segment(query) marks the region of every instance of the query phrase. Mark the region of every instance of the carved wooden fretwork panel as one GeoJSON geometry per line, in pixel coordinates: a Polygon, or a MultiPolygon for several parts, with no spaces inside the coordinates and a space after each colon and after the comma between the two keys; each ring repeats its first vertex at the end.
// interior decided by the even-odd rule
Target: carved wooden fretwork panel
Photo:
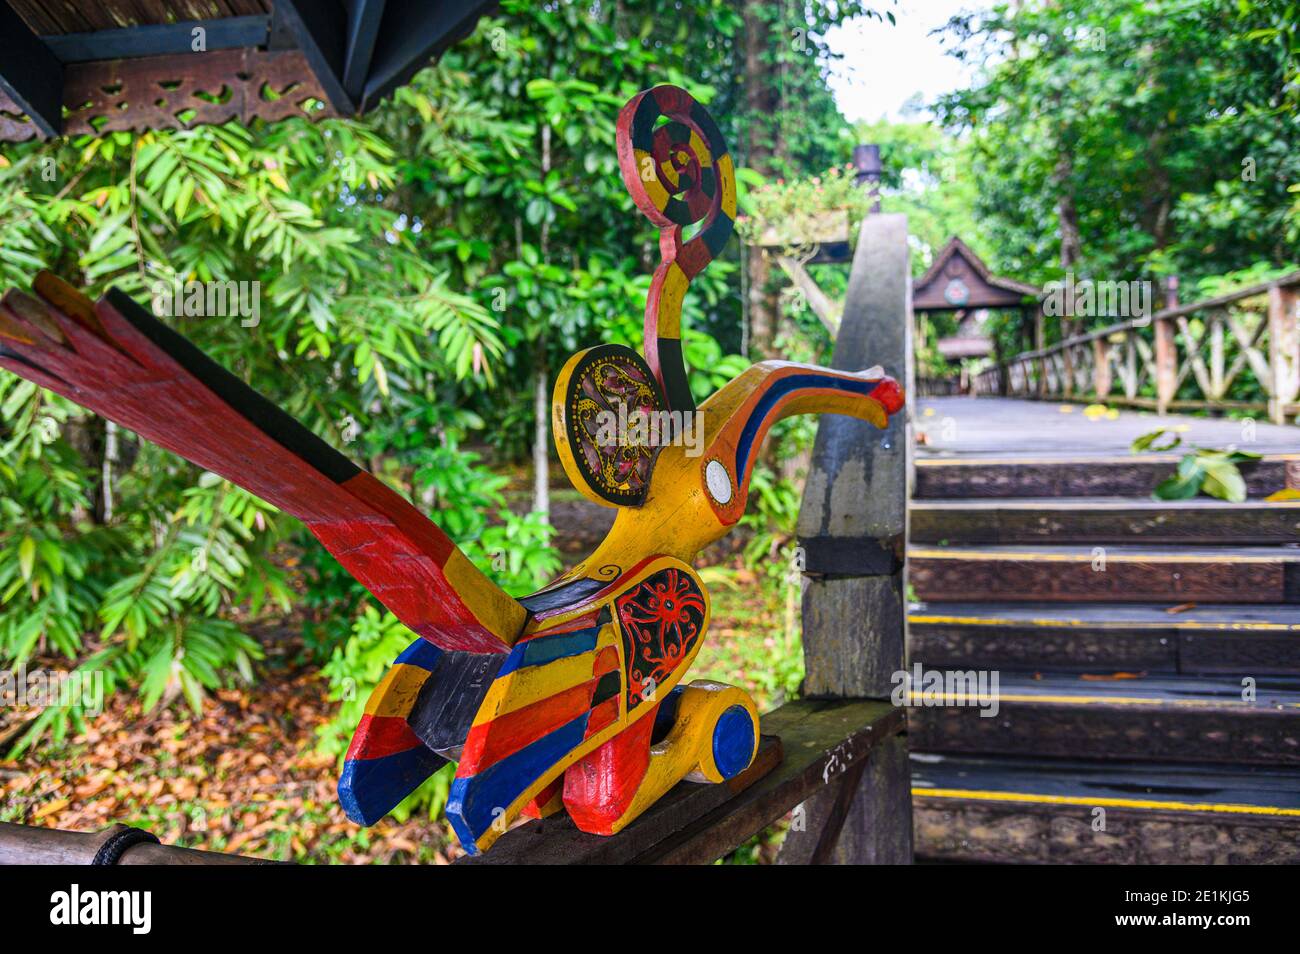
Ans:
{"type": "MultiPolygon", "coordinates": [[[[274,121],[302,115],[314,119],[335,115],[300,51],[223,50],[210,52],[69,65],[66,72],[64,133],[71,136],[123,130],[178,129],[238,119],[245,123],[257,118],[274,121]]],[[[24,141],[36,135],[35,128],[9,99],[0,95],[0,141],[24,141]]]]}

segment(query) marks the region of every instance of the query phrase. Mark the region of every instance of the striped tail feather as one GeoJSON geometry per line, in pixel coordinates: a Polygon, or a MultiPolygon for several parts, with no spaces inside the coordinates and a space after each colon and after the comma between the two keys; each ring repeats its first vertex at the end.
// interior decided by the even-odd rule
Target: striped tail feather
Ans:
{"type": "Polygon", "coordinates": [[[446,652],[422,639],[417,639],[399,656],[369,698],[347,754],[338,786],[339,802],[350,819],[362,825],[374,824],[448,761],[458,758],[476,710],[507,655],[446,652]]]}
{"type": "Polygon", "coordinates": [[[369,698],[348,750],[337,787],[339,802],[348,818],[359,824],[369,826],[380,820],[449,760],[426,746],[410,728],[408,718],[424,686],[428,683],[445,652],[422,639],[417,639],[398,658],[369,698]]]}
{"type": "Polygon", "coordinates": [[[622,716],[623,674],[616,633],[606,608],[521,640],[508,655],[487,692],[467,734],[447,804],[447,817],[465,849],[473,855],[487,848],[509,821],[523,811],[544,811],[555,808],[555,781],[568,765],[620,728],[622,716]]]}
{"type": "Polygon", "coordinates": [[[33,283],[39,300],[10,289],[0,301],[0,365],[243,487],[303,521],[339,562],[414,632],[447,651],[504,653],[522,632],[526,611],[477,569],[443,532],[398,494],[361,469],[125,295],[113,289],[97,303],[45,271],[33,283]]]}

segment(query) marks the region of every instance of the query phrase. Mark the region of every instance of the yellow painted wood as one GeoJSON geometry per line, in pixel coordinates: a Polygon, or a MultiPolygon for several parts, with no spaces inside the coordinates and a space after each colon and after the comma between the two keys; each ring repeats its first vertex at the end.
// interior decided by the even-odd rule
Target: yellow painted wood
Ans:
{"type": "Polygon", "coordinates": [[[515,711],[591,680],[596,651],[559,659],[539,666],[524,667],[494,680],[483,700],[473,722],[475,726],[490,722],[502,715],[515,711]]]}
{"type": "Polygon", "coordinates": [[[1036,628],[1079,628],[1122,631],[1143,630],[1166,631],[1164,630],[1267,632],[1300,632],[1300,624],[1234,621],[1204,621],[1182,620],[1172,613],[1167,621],[1105,621],[1058,617],[1028,618],[1017,619],[992,616],[963,616],[936,614],[909,614],[909,623],[917,624],[1036,628]]]}
{"type": "Polygon", "coordinates": [[[1291,817],[1300,817],[1300,808],[1249,805],[1232,803],[1201,803],[1170,800],[1083,796],[1065,796],[1029,793],[913,787],[912,792],[914,797],[1069,805],[1092,807],[1109,807],[1137,809],[1291,817]]]}
{"type": "Polygon", "coordinates": [[[392,666],[372,692],[364,707],[364,714],[382,717],[390,716],[405,717],[411,712],[422,687],[429,677],[428,670],[408,664],[397,664],[392,666]]]}
{"type": "Polygon", "coordinates": [[[453,548],[443,568],[444,576],[468,608],[484,627],[501,638],[506,645],[513,645],[521,633],[527,616],[521,605],[480,571],[459,548],[453,548]]]}
{"type": "Polygon", "coordinates": [[[722,211],[730,218],[735,219],[737,212],[737,191],[735,187],[735,175],[733,161],[728,153],[715,163],[722,197],[722,211]]]}
{"type": "Polygon", "coordinates": [[[675,262],[668,266],[664,283],[660,294],[658,316],[658,333],[660,337],[680,338],[680,317],[690,280],[675,262]]]}
{"type": "MultiPolygon", "coordinates": [[[[1071,694],[998,693],[995,698],[1000,702],[1016,702],[1089,705],[1142,705],[1172,708],[1262,708],[1279,709],[1300,708],[1300,703],[1258,702],[1249,702],[1239,699],[1200,698],[1194,699],[1170,699],[1165,697],[1071,694]]],[[[938,691],[910,690],[908,700],[914,704],[924,704],[926,698],[952,705],[972,704],[987,700],[988,694],[954,692],[938,691]]]]}
{"type": "MultiPolygon", "coordinates": [[[[595,656],[607,645],[617,646],[620,653],[619,674],[625,677],[626,669],[622,655],[622,633],[615,613],[613,622],[603,627],[594,651],[515,671],[494,681],[475,716],[474,725],[479,725],[591,679],[595,656]]],[[[485,852],[537,795],[575,763],[600,747],[640,719],[651,715],[657,709],[652,700],[628,710],[626,691],[620,691],[620,713],[616,721],[583,741],[552,766],[500,812],[492,828],[478,839],[478,849],[485,852]]],[[[700,632],[707,632],[711,607],[706,588],[690,566],[669,557],[661,557],[651,561],[625,581],[619,581],[617,592],[624,592],[640,584],[642,580],[667,568],[675,568],[691,577],[705,596],[705,610],[700,632]]],[[[656,699],[663,699],[684,677],[703,643],[702,635],[670,677],[656,687],[656,699]]],[[[589,606],[565,613],[565,622],[592,610],[589,606]]],[[[637,814],[656,799],[646,799],[637,814]]],[[[550,627],[559,627],[560,622],[548,621],[550,627]]],[[[625,823],[636,816],[628,813],[625,823]]]]}
{"type": "MultiPolygon", "coordinates": [[[[1139,563],[1160,564],[1194,562],[1221,564],[1246,564],[1288,562],[1300,562],[1300,553],[1277,552],[1270,554],[1238,554],[1222,551],[1197,553],[1161,552],[1127,553],[1111,547],[1104,547],[1106,563],[1139,563]]],[[[1069,563],[1090,563],[1098,557],[1089,550],[1083,549],[1076,553],[1060,553],[1037,551],[997,551],[974,549],[965,550],[957,548],[933,548],[909,546],[908,557],[924,559],[997,561],[1023,561],[1069,563]]]]}

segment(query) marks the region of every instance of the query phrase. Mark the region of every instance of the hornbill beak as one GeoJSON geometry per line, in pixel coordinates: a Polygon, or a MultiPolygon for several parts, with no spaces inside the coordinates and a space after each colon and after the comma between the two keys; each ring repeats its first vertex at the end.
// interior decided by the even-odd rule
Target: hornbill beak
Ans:
{"type": "Polygon", "coordinates": [[[886,375],[879,366],[859,372],[840,372],[816,366],[777,361],[766,361],[756,364],[714,394],[700,406],[706,422],[704,477],[710,501],[721,522],[728,527],[738,521],[744,512],[753,467],[767,431],[778,421],[797,414],[840,414],[868,421],[882,429],[888,425],[888,417],[903,408],[904,395],[896,380],[886,375]]]}

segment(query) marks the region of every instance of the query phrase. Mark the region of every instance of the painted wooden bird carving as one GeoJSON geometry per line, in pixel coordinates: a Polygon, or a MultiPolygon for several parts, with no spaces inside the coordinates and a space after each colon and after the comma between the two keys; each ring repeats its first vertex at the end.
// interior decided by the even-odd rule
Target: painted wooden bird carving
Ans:
{"type": "Polygon", "coordinates": [[[645,357],[622,345],[601,345],[576,354],[564,366],[554,387],[554,436],[561,461],[577,489],[596,502],[619,509],[608,538],[585,560],[537,593],[515,600],[479,571],[443,532],[396,492],[362,470],[118,290],[94,302],[48,272],[36,276],[34,297],[10,290],[0,303],[0,365],[91,410],[260,496],[303,522],[343,566],[417,635],[371,695],[346,757],[338,794],[349,818],[372,825],[448,760],[458,763],[446,812],[466,851],[483,852],[516,817],[566,811],[583,831],[610,834],[623,828],[682,778],[718,783],[747,769],[758,748],[758,712],[742,689],[706,682],[680,685],[702,643],[710,618],[708,593],[691,564],[700,550],[725,534],[742,517],[756,455],[771,424],[794,413],[838,413],[884,425],[904,402],[897,383],[877,370],[848,373],[777,361],[757,363],[696,407],[688,383],[680,345],[680,312],[689,283],[724,249],[736,214],[735,172],[721,135],[707,112],[684,90],[662,85],[633,97],[617,119],[617,150],[623,177],[639,209],[659,228],[662,256],[646,304],[645,357]]]}

